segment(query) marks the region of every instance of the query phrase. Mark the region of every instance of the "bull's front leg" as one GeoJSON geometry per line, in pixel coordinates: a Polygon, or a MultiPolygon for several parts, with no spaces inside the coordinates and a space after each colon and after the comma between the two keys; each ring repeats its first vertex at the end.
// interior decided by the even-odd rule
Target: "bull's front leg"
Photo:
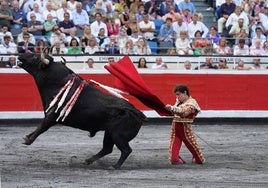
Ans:
{"type": "Polygon", "coordinates": [[[23,138],[23,144],[27,145],[31,145],[39,135],[46,131],[52,126],[56,124],[55,118],[50,116],[46,116],[42,121],[40,125],[36,128],[36,130],[31,133],[27,135],[23,138]]]}

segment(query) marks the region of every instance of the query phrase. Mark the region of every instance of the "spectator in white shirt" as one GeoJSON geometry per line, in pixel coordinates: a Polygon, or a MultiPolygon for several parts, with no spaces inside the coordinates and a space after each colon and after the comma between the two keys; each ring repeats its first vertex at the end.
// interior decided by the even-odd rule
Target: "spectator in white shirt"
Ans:
{"type": "Polygon", "coordinates": [[[102,20],[102,14],[97,12],[95,15],[95,20],[90,26],[92,35],[96,37],[97,37],[101,28],[103,28],[105,32],[104,35],[107,36],[108,36],[107,26],[106,25],[102,20]]]}
{"type": "Polygon", "coordinates": [[[192,22],[188,24],[188,30],[189,38],[194,38],[195,32],[199,30],[201,32],[202,36],[202,38],[205,38],[207,35],[209,31],[209,30],[205,25],[203,22],[199,21],[198,20],[198,14],[196,13],[194,13],[192,17],[192,22]]]}
{"type": "Polygon", "coordinates": [[[59,8],[56,12],[58,19],[59,23],[60,22],[64,20],[64,13],[67,12],[69,13],[70,17],[70,18],[68,19],[73,20],[73,18],[72,11],[68,9],[67,5],[67,1],[66,0],[62,0],[61,3],[61,8],[59,8]]]}
{"type": "Polygon", "coordinates": [[[76,11],[75,9],[72,13],[73,17],[73,21],[76,27],[83,30],[85,26],[88,26],[89,24],[89,18],[88,13],[84,10],[82,8],[82,3],[78,2],[76,4],[76,11]]]}
{"type": "Polygon", "coordinates": [[[39,5],[36,3],[34,3],[33,8],[33,10],[27,13],[27,20],[28,22],[31,21],[30,15],[33,14],[36,16],[36,20],[42,22],[40,23],[44,23],[45,20],[42,13],[41,13],[39,9],[39,5]]]}

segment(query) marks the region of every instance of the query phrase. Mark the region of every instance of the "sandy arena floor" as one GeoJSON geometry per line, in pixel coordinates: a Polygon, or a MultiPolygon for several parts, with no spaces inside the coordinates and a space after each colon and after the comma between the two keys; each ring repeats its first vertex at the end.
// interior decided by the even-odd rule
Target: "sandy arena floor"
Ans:
{"type": "Polygon", "coordinates": [[[84,187],[97,188],[128,188],[132,187],[143,188],[148,188],[193,187],[197,188],[218,187],[247,187],[251,188],[268,187],[268,125],[194,125],[194,129],[198,136],[198,140],[203,150],[206,160],[205,165],[199,165],[191,163],[191,155],[183,144],[181,155],[188,164],[171,166],[168,162],[168,148],[170,125],[147,125],[142,127],[137,137],[130,143],[133,151],[120,170],[110,170],[109,167],[117,161],[119,156],[119,151],[115,147],[113,153],[90,165],[85,165],[84,160],[99,151],[102,145],[103,132],[99,132],[94,138],[89,138],[86,132],[71,128],[59,126],[53,127],[42,135],[30,146],[25,146],[21,144],[23,136],[31,132],[36,127],[28,126],[14,126],[10,127],[4,126],[0,126],[0,183],[0,188],[80,188],[84,187]]]}

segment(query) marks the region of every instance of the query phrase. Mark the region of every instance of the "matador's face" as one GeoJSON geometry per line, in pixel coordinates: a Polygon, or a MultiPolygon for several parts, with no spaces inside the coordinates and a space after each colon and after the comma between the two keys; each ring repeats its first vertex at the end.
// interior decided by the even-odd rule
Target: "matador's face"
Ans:
{"type": "Polygon", "coordinates": [[[185,91],[184,93],[178,91],[174,94],[176,95],[176,99],[180,102],[184,102],[188,97],[188,96],[185,91]]]}

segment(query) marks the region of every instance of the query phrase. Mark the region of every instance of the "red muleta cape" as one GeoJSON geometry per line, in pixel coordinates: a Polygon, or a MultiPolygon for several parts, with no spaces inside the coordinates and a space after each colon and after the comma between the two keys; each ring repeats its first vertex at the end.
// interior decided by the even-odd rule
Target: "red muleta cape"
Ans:
{"type": "Polygon", "coordinates": [[[146,84],[137,71],[137,70],[134,66],[132,61],[131,60],[128,56],[125,56],[117,62],[108,64],[104,66],[109,72],[117,78],[115,85],[117,88],[125,91],[134,96],[138,99],[145,105],[150,108],[154,109],[159,115],[164,116],[172,116],[172,113],[168,111],[165,109],[165,105],[152,91],[146,84]]]}

